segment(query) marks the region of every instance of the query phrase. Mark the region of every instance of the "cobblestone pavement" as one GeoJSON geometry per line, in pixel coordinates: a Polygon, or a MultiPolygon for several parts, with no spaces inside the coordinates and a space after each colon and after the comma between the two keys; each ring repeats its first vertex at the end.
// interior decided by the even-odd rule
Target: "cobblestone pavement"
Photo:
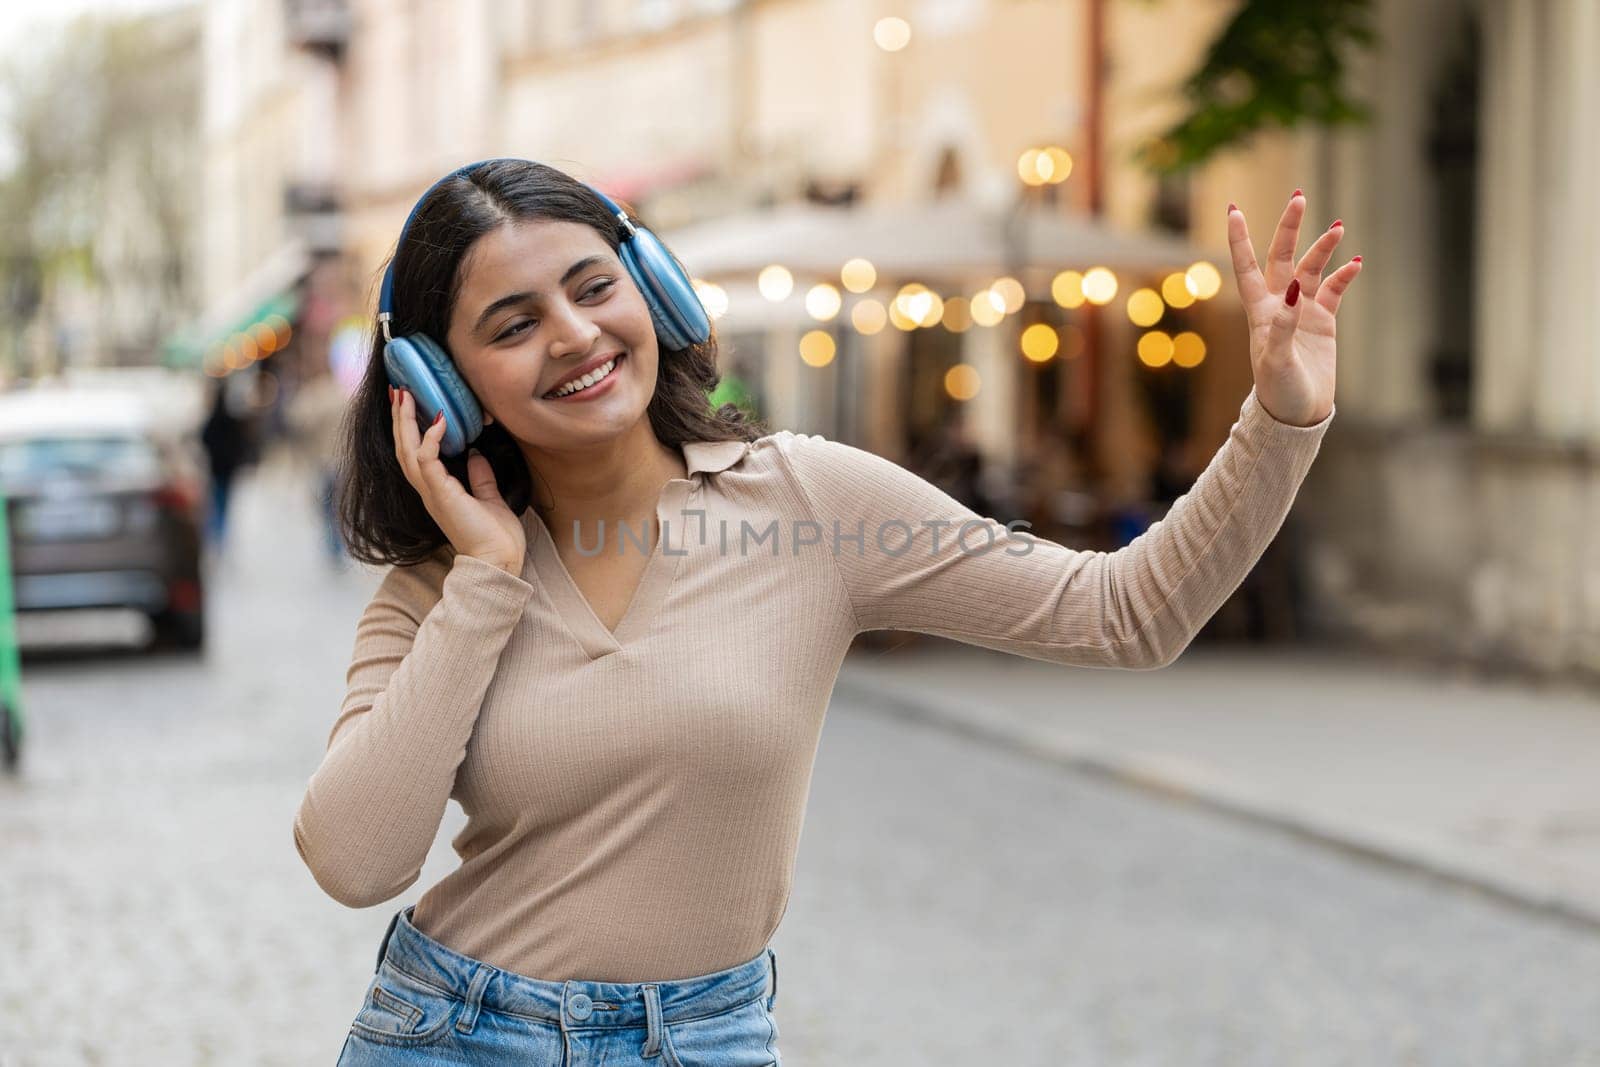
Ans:
{"type": "MultiPolygon", "coordinates": [[[[778,936],[780,1041],[786,1067],[945,1065],[1387,1065],[1600,1067],[1600,936],[1469,893],[1120,787],[890,715],[836,701],[819,752],[793,898],[778,936]]],[[[0,785],[0,1065],[69,1064],[333,1064],[389,916],[449,867],[454,804],[420,883],[391,904],[352,912],[323,897],[293,851],[290,821],[336,711],[354,621],[375,579],[357,570],[335,575],[319,566],[305,498],[287,469],[270,465],[240,490],[238,537],[211,584],[217,637],[203,659],[107,653],[28,662],[25,672],[32,735],[23,777],[0,785]]]]}

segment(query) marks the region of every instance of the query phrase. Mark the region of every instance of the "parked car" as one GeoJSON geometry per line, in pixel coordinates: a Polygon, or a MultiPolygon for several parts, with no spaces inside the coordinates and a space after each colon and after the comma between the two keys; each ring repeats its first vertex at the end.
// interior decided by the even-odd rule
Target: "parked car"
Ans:
{"type": "Polygon", "coordinates": [[[120,608],[141,611],[151,619],[157,646],[199,649],[205,640],[202,583],[203,477],[190,445],[152,418],[148,402],[136,393],[105,390],[40,387],[0,395],[0,489],[6,497],[14,578],[13,595],[19,617],[29,612],[120,608]]]}

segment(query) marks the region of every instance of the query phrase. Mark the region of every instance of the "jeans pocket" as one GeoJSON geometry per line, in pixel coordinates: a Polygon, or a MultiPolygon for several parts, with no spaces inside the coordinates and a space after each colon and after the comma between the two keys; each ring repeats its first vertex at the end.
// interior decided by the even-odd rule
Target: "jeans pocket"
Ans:
{"type": "Polygon", "coordinates": [[[774,1027],[766,1010],[764,995],[735,1008],[711,1016],[674,1022],[663,1026],[663,1067],[771,1067],[777,1060],[772,1044],[774,1027]]]}
{"type": "Polygon", "coordinates": [[[445,1037],[464,1003],[453,995],[412,977],[385,962],[371,980],[361,1008],[352,1024],[352,1033],[358,1037],[385,1044],[408,1046],[432,1043],[445,1037]]]}

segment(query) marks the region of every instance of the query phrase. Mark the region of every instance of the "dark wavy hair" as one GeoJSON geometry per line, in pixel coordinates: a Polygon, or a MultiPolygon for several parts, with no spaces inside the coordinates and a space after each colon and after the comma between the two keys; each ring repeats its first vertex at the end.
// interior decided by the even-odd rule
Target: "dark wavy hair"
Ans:
{"type": "MultiPolygon", "coordinates": [[[[532,161],[498,160],[442,183],[424,199],[394,256],[393,335],[422,332],[439,342],[445,337],[462,281],[460,266],[477,239],[509,222],[535,219],[584,223],[594,228],[618,252],[623,233],[617,219],[588,186],[557,169],[532,161]]],[[[368,564],[414,564],[431,556],[449,542],[403,474],[395,455],[381,331],[375,321],[366,371],[341,423],[335,495],[341,534],[352,557],[368,564]]],[[[730,403],[713,410],[707,396],[719,381],[715,327],[707,341],[681,350],[661,344],[657,385],[646,412],[658,441],[674,449],[689,441],[754,440],[771,431],[730,403]]],[[[473,446],[492,464],[502,496],[516,514],[535,504],[531,474],[517,443],[498,421],[485,427],[473,446]]],[[[466,453],[442,459],[446,469],[466,487],[466,453]]]]}

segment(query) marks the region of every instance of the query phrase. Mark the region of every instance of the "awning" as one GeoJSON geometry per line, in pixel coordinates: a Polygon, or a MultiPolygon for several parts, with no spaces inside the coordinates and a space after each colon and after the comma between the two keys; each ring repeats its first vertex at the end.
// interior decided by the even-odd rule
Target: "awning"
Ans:
{"type": "Polygon", "coordinates": [[[273,320],[273,325],[281,325],[280,320],[292,322],[299,310],[298,286],[309,268],[309,258],[304,247],[297,242],[283,246],[278,253],[264,261],[231,298],[206,313],[188,327],[170,336],[163,346],[163,363],[176,367],[197,367],[212,348],[244,335],[252,335],[257,327],[273,320]]]}
{"type": "Polygon", "coordinates": [[[294,319],[299,310],[299,296],[291,289],[271,297],[232,325],[202,340],[195,335],[173,335],[163,347],[163,362],[170,367],[198,367],[213,347],[237,342],[238,338],[249,337],[259,345],[260,327],[269,327],[278,336],[277,347],[287,342],[287,327],[294,319]]]}
{"type": "Polygon", "coordinates": [[[1199,248],[1184,240],[1147,232],[1124,232],[1092,219],[1036,209],[1013,212],[982,207],[969,201],[946,199],[923,204],[833,207],[803,204],[710,220],[662,233],[662,238],[694,276],[710,280],[752,274],[775,262],[798,274],[836,278],[842,263],[857,256],[869,260],[883,277],[964,284],[1009,273],[1046,272],[1102,266],[1118,271],[1178,271],[1201,259],[1221,264],[1221,250],[1199,248]]]}

